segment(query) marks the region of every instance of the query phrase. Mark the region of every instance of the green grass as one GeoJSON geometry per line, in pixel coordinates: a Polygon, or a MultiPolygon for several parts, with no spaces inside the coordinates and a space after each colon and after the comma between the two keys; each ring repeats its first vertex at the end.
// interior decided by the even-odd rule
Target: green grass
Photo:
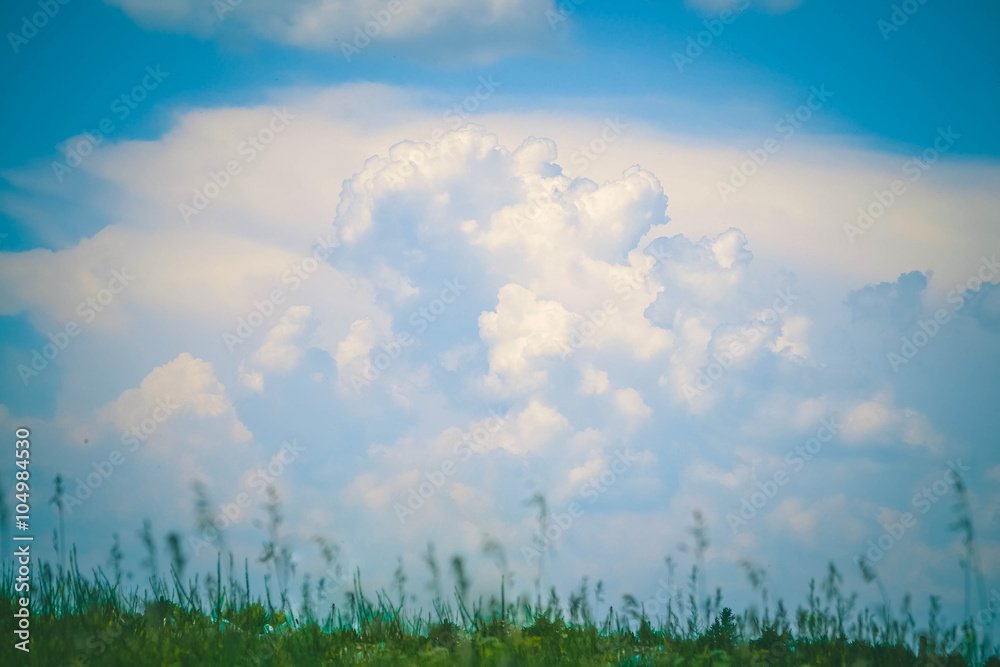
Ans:
{"type": "MultiPolygon", "coordinates": [[[[456,555],[450,561],[454,592],[443,594],[442,571],[431,544],[422,556],[430,572],[434,601],[430,611],[405,607],[407,578],[401,561],[394,575],[393,592],[365,593],[359,571],[350,581],[340,574],[336,545],[314,538],[328,569],[322,577],[301,576],[295,597],[288,592],[295,580],[290,548],[280,542],[281,512],[272,489],[267,507],[271,522],[259,563],[268,569],[261,592],[251,589],[250,562],[219,557],[214,572],[187,578],[182,538],[173,532],[166,539],[170,560],[166,576],[161,576],[156,543],[148,521],[138,534],[146,549],[147,582],[141,586],[123,585],[122,552],[116,535],[109,557],[110,578],[100,567],[87,576],[81,572],[75,550],[66,551],[61,511],[54,543],[59,564],[33,563],[30,655],[14,647],[15,575],[10,563],[2,570],[0,665],[90,666],[187,665],[237,666],[388,665],[550,666],[727,665],[947,666],[1000,665],[997,652],[988,640],[991,617],[973,624],[970,609],[972,580],[981,578],[963,485],[956,485],[965,552],[966,622],[960,627],[941,627],[939,599],[931,596],[926,626],[917,627],[908,595],[895,610],[877,573],[868,562],[858,560],[863,579],[878,586],[883,602],[874,611],[856,608],[857,596],[842,593],[842,577],[832,562],[821,582],[811,581],[805,603],[790,611],[782,601],[770,605],[763,570],[746,561],[739,562],[762,603],[737,614],[722,605],[722,591],[709,596],[699,565],[693,566],[683,594],[673,587],[674,559],[667,557],[672,591],[654,616],[633,596],[625,595],[617,607],[604,599],[602,581],[591,589],[586,578],[564,603],[552,588],[543,602],[541,560],[533,595],[509,596],[510,575],[502,545],[489,539],[482,549],[498,563],[498,595],[472,600],[464,561],[456,555]]],[[[703,563],[709,540],[701,514],[695,511],[691,552],[695,563],[703,563]]],[[[61,510],[60,479],[53,504],[61,510]]]]}
{"type": "MultiPolygon", "coordinates": [[[[357,574],[350,591],[341,591],[342,604],[327,603],[325,613],[318,612],[307,583],[297,617],[292,616],[288,603],[274,603],[269,590],[262,598],[252,595],[246,561],[238,581],[230,559],[228,581],[220,585],[223,568],[221,559],[214,575],[184,584],[172,568],[170,585],[154,576],[145,594],[109,580],[99,568],[89,577],[82,574],[72,553],[66,570],[42,562],[32,612],[30,657],[13,648],[9,630],[0,652],[0,665],[153,665],[453,665],[939,665],[1000,664],[983,642],[977,642],[972,627],[940,629],[935,621],[935,604],[926,631],[918,632],[905,602],[899,620],[881,612],[851,614],[852,599],[845,599],[838,590],[839,575],[831,564],[822,599],[812,589],[805,604],[790,615],[782,604],[758,618],[752,609],[738,615],[709,598],[702,606],[671,599],[666,623],[651,621],[628,595],[620,609],[609,607],[596,619],[590,611],[590,599],[599,600],[599,591],[588,592],[586,582],[562,605],[553,590],[547,603],[520,598],[469,602],[458,587],[449,600],[437,599],[431,612],[410,611],[391,602],[385,591],[368,598],[357,574]],[[914,655],[921,642],[925,642],[924,657],[914,655]],[[698,622],[698,618],[713,618],[711,624],[698,622]]],[[[15,609],[12,573],[5,574],[0,615],[8,625],[15,609]]],[[[693,573],[692,590],[696,589],[697,571],[693,573]]]]}

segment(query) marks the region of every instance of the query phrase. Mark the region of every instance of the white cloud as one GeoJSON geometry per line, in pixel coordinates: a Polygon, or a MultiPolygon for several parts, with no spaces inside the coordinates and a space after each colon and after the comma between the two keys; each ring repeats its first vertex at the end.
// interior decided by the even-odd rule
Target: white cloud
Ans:
{"type": "Polygon", "coordinates": [[[376,282],[379,287],[393,293],[396,301],[401,302],[419,294],[419,289],[413,286],[408,278],[389,266],[383,265],[376,270],[376,282]]]}
{"type": "Polygon", "coordinates": [[[376,474],[366,473],[358,476],[343,492],[343,496],[353,502],[362,503],[370,509],[383,509],[393,502],[401,499],[401,491],[408,488],[417,486],[421,482],[419,470],[413,469],[399,474],[386,481],[381,482],[376,474]]]}
{"type": "Polygon", "coordinates": [[[726,472],[722,471],[719,467],[709,462],[702,461],[700,462],[694,462],[686,469],[686,475],[692,485],[697,487],[701,487],[706,483],[717,484],[727,488],[736,489],[743,481],[741,475],[734,471],[726,472]]]}
{"type": "Polygon", "coordinates": [[[808,335],[812,322],[810,318],[802,315],[787,317],[782,323],[781,334],[775,341],[771,348],[776,354],[786,351],[794,357],[807,358],[810,353],[810,347],[808,341],[808,335]]]}
{"type": "Polygon", "coordinates": [[[844,513],[845,499],[844,495],[838,495],[811,502],[801,497],[786,498],[780,501],[767,517],[768,521],[775,530],[789,535],[795,540],[807,545],[815,545],[817,534],[817,530],[821,523],[830,524],[836,521],[835,513],[844,513]]]}
{"type": "Polygon", "coordinates": [[[464,513],[482,516],[493,508],[493,499],[481,489],[456,482],[449,491],[450,496],[456,504],[464,513]]]}
{"type": "Polygon", "coordinates": [[[263,374],[257,371],[247,370],[245,362],[238,367],[237,372],[239,378],[242,385],[258,393],[263,391],[264,387],[264,383],[263,374]]]}
{"type": "Polygon", "coordinates": [[[186,353],[182,353],[175,359],[150,371],[137,387],[125,390],[119,397],[100,410],[102,418],[115,424],[119,431],[125,432],[142,425],[144,421],[155,421],[162,423],[167,418],[159,419],[161,413],[168,417],[185,412],[200,418],[212,418],[225,417],[231,424],[231,436],[238,441],[248,441],[252,436],[237,416],[223,384],[216,378],[211,364],[186,353]]]}
{"type": "Polygon", "coordinates": [[[467,345],[459,345],[439,355],[439,360],[441,364],[445,369],[453,372],[457,370],[465,363],[474,358],[481,348],[479,344],[474,343],[467,345]]]}
{"type": "Polygon", "coordinates": [[[597,369],[591,365],[586,365],[583,369],[579,390],[582,394],[587,395],[603,394],[609,387],[609,378],[607,373],[597,369]]]}
{"type": "MultiPolygon", "coordinates": [[[[350,436],[318,451],[319,465],[296,469],[293,501],[341,490],[333,505],[354,503],[366,511],[343,513],[344,538],[392,553],[426,542],[426,529],[437,524],[470,526],[474,549],[483,529],[516,540],[521,525],[514,512],[531,488],[545,489],[556,508],[577,497],[581,483],[606,470],[618,447],[635,446],[643,461],[573,532],[582,537],[620,520],[668,534],[698,504],[715,517],[724,516],[701,491],[742,490],[783,463],[782,455],[811,436],[824,416],[843,415],[843,443],[836,458],[804,469],[794,483],[806,497],[774,503],[775,520],[756,522],[757,542],[741,534],[733,546],[763,545],[793,526],[804,544],[825,545],[824,523],[858,509],[815,501],[821,486],[849,468],[859,496],[889,480],[870,456],[871,445],[903,444],[908,457],[935,455],[955,446],[931,414],[897,404],[886,369],[863,364],[830,342],[845,330],[875,345],[843,306],[844,294],[901,265],[954,275],[985,242],[976,217],[996,207],[996,194],[980,183],[995,168],[985,165],[959,189],[946,184],[962,170],[941,161],[936,192],[913,190],[913,216],[921,228],[935,224],[921,209],[929,201],[954,215],[955,233],[908,236],[887,220],[870,247],[857,248],[838,236],[858,197],[895,170],[894,157],[801,137],[812,155],[786,151],[730,204],[720,204],[711,184],[734,156],[698,138],[680,140],[636,123],[581,179],[559,165],[556,148],[585,145],[594,123],[567,114],[499,114],[487,120],[498,136],[473,126],[448,134],[434,146],[397,140],[424,136],[441,118],[416,107],[410,91],[353,85],[332,91],[283,92],[300,115],[293,126],[192,226],[179,224],[176,205],[270,113],[267,108],[190,111],[161,139],[104,146],[85,164],[113,225],[57,251],[4,252],[0,265],[4,315],[25,315],[40,333],[74,315],[76,304],[127,258],[143,270],[78,350],[59,358],[61,411],[93,410],[63,398],[85,384],[103,404],[135,380],[88,384],[83,358],[114,359],[124,335],[177,356],[179,341],[202,358],[183,355],[152,373],[124,358],[115,369],[146,381],[111,402],[107,420],[131,426],[160,391],[189,392],[188,418],[219,420],[230,438],[240,420],[219,378],[262,392],[265,372],[296,368],[306,347],[318,354],[308,387],[286,387],[279,403],[315,401],[317,430],[377,423],[380,446],[350,436]],[[489,437],[408,533],[396,532],[391,506],[469,434],[497,398],[509,402],[507,425],[489,437]],[[379,346],[404,331],[419,339],[380,381],[386,400],[353,401],[320,385],[337,372],[342,381],[367,367],[379,346]],[[232,354],[220,339],[276,288],[286,297],[232,354]],[[410,316],[439,295],[442,281],[458,277],[470,288],[418,332],[410,316]],[[735,340],[746,349],[695,403],[683,394],[735,340]],[[334,236],[329,257],[295,289],[282,279],[327,234],[334,236]],[[762,320],[788,283],[803,297],[777,319],[762,320]],[[427,159],[399,182],[384,179],[416,149],[427,159]],[[668,185],[672,220],[667,224],[665,190],[653,171],[668,185]],[[33,276],[58,276],[62,288],[33,276]],[[620,500],[640,509],[624,513],[620,500]]],[[[252,398],[255,435],[288,422],[263,401],[252,398]]],[[[215,435],[195,423],[184,442],[208,447],[215,435]]],[[[208,472],[187,461],[184,469],[222,481],[231,462],[208,472]]],[[[617,528],[596,540],[589,555],[611,547],[617,528]]],[[[956,354],[963,347],[944,344],[941,355],[956,354]]]]}
{"type": "Polygon", "coordinates": [[[649,418],[652,414],[652,409],[644,402],[640,393],[635,388],[626,388],[615,392],[614,396],[615,404],[619,412],[624,416],[632,420],[639,420],[649,418]]]}
{"type": "Polygon", "coordinates": [[[363,372],[364,368],[369,362],[369,354],[374,347],[377,335],[373,322],[369,319],[353,321],[349,334],[337,345],[334,357],[337,364],[338,372],[343,380],[349,372],[363,372]]]}
{"type": "Polygon", "coordinates": [[[555,409],[533,401],[512,419],[512,424],[497,436],[495,440],[496,446],[516,455],[539,454],[552,443],[555,436],[569,428],[569,421],[555,409]]]}
{"type": "Polygon", "coordinates": [[[260,368],[271,371],[288,371],[295,368],[302,356],[303,350],[296,344],[296,340],[304,330],[312,312],[311,306],[292,306],[286,312],[266,335],[262,346],[253,353],[251,360],[260,368]]]}
{"type": "Polygon", "coordinates": [[[144,26],[192,33],[200,36],[223,35],[234,37],[246,32],[264,40],[320,51],[336,52],[338,58],[355,59],[367,48],[375,50],[400,49],[434,59],[452,58],[466,60],[487,61],[505,55],[539,51],[540,45],[557,37],[550,33],[546,11],[555,9],[551,0],[473,0],[463,3],[435,0],[330,0],[319,3],[302,0],[244,0],[239,3],[206,3],[187,0],[107,0],[144,26]]]}
{"type": "Polygon", "coordinates": [[[534,368],[533,360],[539,357],[561,354],[569,349],[569,338],[573,326],[581,320],[580,316],[570,312],[556,301],[540,301],[535,294],[520,285],[510,284],[503,287],[498,294],[498,304],[495,312],[483,313],[478,321],[482,340],[490,346],[489,356],[490,372],[486,379],[487,386],[495,390],[525,391],[540,386],[546,381],[547,373],[534,368]]]}
{"type": "Polygon", "coordinates": [[[880,433],[889,423],[892,417],[891,407],[885,397],[880,397],[856,405],[845,415],[845,424],[844,435],[850,440],[860,440],[880,433]]]}

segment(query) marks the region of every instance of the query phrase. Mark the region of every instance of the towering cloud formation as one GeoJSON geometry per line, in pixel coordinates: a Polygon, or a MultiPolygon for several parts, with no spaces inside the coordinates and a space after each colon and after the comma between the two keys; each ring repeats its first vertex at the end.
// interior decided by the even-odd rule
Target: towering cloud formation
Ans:
{"type": "MultiPolygon", "coordinates": [[[[154,478],[160,521],[184,527],[192,480],[209,482],[215,502],[237,497],[293,438],[304,450],[273,476],[295,516],[289,539],[332,532],[376,570],[392,571],[395,553],[414,553],[433,538],[443,551],[477,551],[486,533],[516,551],[535,544],[525,499],[544,492],[553,513],[584,509],[546,549],[568,579],[593,571],[593,563],[620,562],[617,585],[648,582],[697,506],[718,530],[712,558],[736,560],[766,546],[774,564],[801,574],[802,548],[844,560],[856,555],[881,508],[906,505],[914,478],[887,475],[900,451],[922,471],[947,454],[986,455],[935,411],[935,379],[990,367],[997,334],[994,283],[969,283],[980,267],[967,267],[961,307],[897,374],[886,358],[948,299],[922,264],[866,287],[854,264],[829,258],[858,249],[821,242],[840,233],[839,221],[791,217],[797,202],[843,191],[835,169],[801,162],[796,189],[747,190],[747,219],[703,207],[705,233],[681,233],[666,212],[697,200],[684,169],[726,170],[718,152],[662,143],[640,148],[624,133],[614,146],[639,154],[644,166],[618,164],[600,181],[574,173],[552,139],[530,136],[525,118],[508,115],[493,120],[509,142],[479,124],[438,131],[432,141],[398,139],[424,135],[432,114],[386,112],[364,126],[357,120],[374,109],[409,109],[406,92],[369,85],[288,96],[289,125],[190,223],[177,211],[247,136],[270,123],[274,107],[189,112],[162,139],[104,146],[81,166],[103,190],[101,215],[82,209],[101,229],[60,249],[5,253],[0,264],[1,312],[33,326],[37,339],[9,354],[23,362],[104,289],[125,266],[129,281],[78,334],[26,391],[47,392],[58,409],[50,441],[65,442],[60,473],[82,478],[168,395],[180,406],[149,438],[150,448],[129,461],[130,474],[110,477],[79,512],[97,524],[121,488],[137,493],[154,478]],[[647,167],[663,153],[680,163],[655,173],[647,167]],[[747,522],[733,533],[728,514],[747,522]],[[38,275],[61,276],[60,283],[35,280],[38,275]]],[[[257,542],[251,522],[240,520],[228,540],[248,549],[257,542]]],[[[114,522],[139,521],[149,508],[124,508],[114,522]]],[[[912,567],[932,567],[939,545],[929,541],[927,558],[912,567]]],[[[947,257],[940,270],[960,276],[964,267],[947,257]]],[[[608,154],[584,170],[590,173],[615,162],[608,154]]],[[[531,559],[513,564],[521,572],[535,572],[531,559]]]]}

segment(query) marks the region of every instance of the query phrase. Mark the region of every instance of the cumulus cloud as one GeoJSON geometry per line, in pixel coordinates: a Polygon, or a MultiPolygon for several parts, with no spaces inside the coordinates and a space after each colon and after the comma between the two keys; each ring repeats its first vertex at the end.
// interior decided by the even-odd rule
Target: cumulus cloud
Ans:
{"type": "Polygon", "coordinates": [[[935,454],[943,454],[946,438],[932,424],[927,416],[909,407],[897,407],[889,394],[882,393],[866,401],[858,402],[848,407],[845,412],[843,434],[847,442],[855,444],[875,442],[884,443],[897,443],[901,442],[914,447],[922,447],[935,454]]]}
{"type": "Polygon", "coordinates": [[[609,378],[607,373],[597,369],[591,365],[586,365],[583,369],[579,390],[582,393],[586,395],[601,394],[608,390],[609,384],[609,378]]]}
{"type": "Polygon", "coordinates": [[[369,354],[374,347],[377,337],[377,331],[371,319],[353,321],[349,332],[345,338],[337,344],[334,356],[339,374],[343,381],[347,379],[349,374],[363,373],[370,364],[369,354]]]}
{"type": "Polygon", "coordinates": [[[644,401],[640,393],[635,388],[626,388],[615,392],[614,397],[615,404],[619,412],[628,419],[635,420],[640,420],[648,417],[652,415],[652,410],[644,401]]]}
{"type": "Polygon", "coordinates": [[[569,427],[569,421],[555,409],[533,400],[528,406],[515,417],[511,426],[503,431],[495,440],[497,446],[513,454],[519,455],[532,454],[540,454],[546,446],[552,444],[554,437],[569,427]]]}
{"type": "Polygon", "coordinates": [[[569,349],[568,344],[573,325],[583,320],[579,315],[569,312],[559,302],[538,300],[537,296],[520,285],[511,284],[503,287],[498,294],[499,303],[495,312],[484,313],[480,318],[480,332],[484,342],[489,345],[490,374],[486,380],[488,386],[500,390],[508,388],[515,391],[522,391],[541,386],[547,380],[546,371],[532,369],[532,363],[535,358],[550,355],[557,355],[569,349]]]}
{"type": "Polygon", "coordinates": [[[876,285],[870,285],[850,293],[845,301],[851,311],[852,318],[856,321],[877,321],[886,323],[901,329],[913,324],[922,310],[921,297],[928,283],[927,276],[920,272],[914,271],[899,276],[896,282],[883,282],[876,285]]]}
{"type": "MultiPolygon", "coordinates": [[[[128,258],[142,269],[77,349],[58,359],[61,399],[88,376],[87,358],[110,359],[129,336],[144,340],[171,362],[152,371],[129,358],[115,364],[120,375],[93,389],[105,421],[126,429],[147,416],[161,392],[186,396],[186,417],[221,422],[232,440],[244,418],[255,434],[287,428],[290,404],[316,415],[308,430],[318,462],[289,473],[290,502],[331,508],[345,537],[381,554],[423,545],[438,525],[468,526],[450,546],[477,549],[484,529],[511,540],[525,539],[524,497],[541,489],[557,508],[580,498],[582,486],[610,471],[618,449],[637,454],[624,483],[599,496],[569,540],[595,538],[587,553],[611,557],[620,546],[620,525],[645,526],[664,538],[698,506],[715,522],[728,511],[717,495],[742,493],[772,472],[832,414],[844,432],[823,448],[824,461],[797,472],[797,490],[768,506],[775,518],[754,524],[760,539],[733,539],[734,556],[794,529],[801,543],[825,548],[823,524],[863,511],[862,500],[822,501],[821,485],[839,483],[865,497],[881,491],[880,449],[899,446],[921,460],[961,447],[930,393],[934,382],[899,379],[858,352],[866,345],[882,357],[920,310],[938,276],[958,272],[951,251],[881,254],[832,243],[810,225],[840,230],[834,199],[849,200],[852,190],[831,166],[797,162],[792,177],[776,162],[736,212],[706,206],[688,172],[724,172],[726,163],[712,147],[693,148],[638,128],[622,162],[608,156],[582,179],[563,168],[557,148],[586,142],[534,137],[584,125],[569,118],[495,116],[500,134],[472,125],[419,141],[437,118],[408,106],[406,91],[357,86],[331,91],[288,94],[299,117],[263,157],[191,226],[178,221],[177,204],[271,112],[265,108],[191,111],[160,139],[101,147],[82,168],[98,181],[114,224],[59,250],[4,253],[0,266],[4,316],[24,318],[41,336],[64,320],[128,258]],[[463,464],[401,535],[395,526],[393,506],[447,458],[463,464]],[[404,333],[414,342],[398,351],[361,400],[344,389],[404,333]],[[313,382],[265,385],[270,373],[299,372],[313,382]],[[466,286],[451,303],[434,305],[448,279],[466,286]],[[43,273],[79,286],[56,289],[31,278],[43,273]],[[484,427],[490,408],[504,416],[501,429],[484,427]],[[265,388],[283,393],[272,402],[251,394],[265,388]],[[767,190],[766,178],[787,179],[787,187],[767,190]],[[225,388],[240,384],[251,390],[230,398],[225,388]],[[323,240],[324,259],[308,261],[323,240]],[[242,341],[228,350],[227,332],[242,341]],[[294,185],[295,202],[280,194],[294,185]]],[[[982,337],[969,353],[977,365],[990,369],[992,290],[983,287],[963,323],[982,337]]],[[[956,193],[941,192],[962,230],[975,228],[956,193]]],[[[80,398],[63,410],[92,414],[93,407],[80,398]]],[[[189,441],[209,445],[198,424],[189,426],[189,441]]],[[[938,377],[933,366],[913,365],[918,378],[938,377]]],[[[951,362],[963,347],[943,345],[941,355],[951,362]]]]}
{"type": "Polygon", "coordinates": [[[263,344],[251,355],[251,360],[262,369],[274,371],[288,371],[293,369],[302,357],[303,351],[296,343],[305,328],[312,311],[311,307],[302,305],[289,308],[274,327],[266,334],[263,344]]]}
{"type": "MultiPolygon", "coordinates": [[[[476,126],[449,133],[433,144],[403,142],[392,147],[387,158],[374,157],[344,186],[336,222],[345,245],[368,249],[373,234],[414,234],[410,221],[419,211],[418,237],[445,247],[468,248],[492,269],[497,298],[496,308],[479,316],[480,338],[487,344],[490,367],[483,386],[500,393],[524,393],[542,386],[547,380],[546,362],[553,357],[565,358],[578,350],[622,346],[639,358],[647,358],[670,345],[670,333],[651,325],[643,313],[661,288],[646,277],[649,258],[635,248],[643,234],[664,218],[665,197],[655,176],[635,166],[625,170],[620,178],[600,185],[586,179],[565,177],[554,163],[555,148],[551,141],[529,138],[513,151],[499,144],[497,137],[476,126]]],[[[412,258],[393,248],[397,264],[413,264],[412,258]]]]}
{"type": "Polygon", "coordinates": [[[793,356],[805,359],[810,355],[810,347],[808,341],[808,335],[812,322],[810,318],[802,315],[788,317],[783,321],[780,335],[775,341],[771,349],[777,353],[786,351],[793,356]]]}
{"type": "Polygon", "coordinates": [[[258,371],[252,370],[248,370],[245,362],[240,364],[237,370],[237,374],[242,385],[255,392],[262,392],[264,388],[264,381],[263,374],[258,371]]]}
{"type": "Polygon", "coordinates": [[[649,320],[671,331],[673,338],[670,360],[659,379],[660,385],[667,389],[671,402],[694,414],[703,414],[712,409],[722,396],[764,362],[787,350],[796,355],[808,355],[806,336],[810,320],[795,312],[801,300],[801,292],[792,279],[776,274],[756,274],[751,270],[753,257],[746,237],[740,230],[731,228],[715,236],[693,241],[681,235],[655,239],[648,252],[659,259],[651,274],[665,287],[648,311],[649,320]]]}
{"type": "Polygon", "coordinates": [[[120,431],[127,432],[136,427],[142,427],[144,421],[163,421],[172,414],[186,413],[201,418],[212,418],[225,417],[231,424],[231,435],[237,441],[246,441],[252,437],[249,431],[238,418],[224,386],[215,376],[212,364],[194,357],[188,353],[182,353],[175,359],[150,371],[137,387],[128,389],[101,410],[102,418],[113,423],[120,431]],[[165,415],[162,419],[154,411],[165,415]]]}

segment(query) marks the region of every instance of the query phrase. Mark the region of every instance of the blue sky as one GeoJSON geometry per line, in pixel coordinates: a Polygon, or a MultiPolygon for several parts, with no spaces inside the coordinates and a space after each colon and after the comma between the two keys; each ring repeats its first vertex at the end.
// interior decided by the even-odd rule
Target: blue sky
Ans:
{"type": "MultiPolygon", "coordinates": [[[[270,464],[289,519],[284,537],[304,570],[321,567],[313,535],[338,541],[348,570],[359,564],[386,582],[399,555],[416,572],[426,543],[473,558],[477,587],[490,592],[496,570],[480,548],[489,536],[500,540],[524,589],[539,575],[527,498],[541,491],[555,515],[580,502],[585,510],[545,553],[544,582],[566,588],[585,575],[607,581],[613,594],[651,595],[698,508],[712,529],[707,574],[739,606],[751,600],[738,562],[747,558],[769,569],[773,591],[795,603],[832,559],[866,600],[874,598],[851,560],[910,511],[917,521],[877,565],[893,596],[942,594],[953,620],[963,606],[959,536],[950,532],[952,491],[924,513],[914,496],[958,469],[970,486],[987,587],[997,586],[1000,463],[995,447],[1000,299],[996,232],[998,7],[982,2],[916,2],[892,31],[894,3],[765,0],[564,4],[511,0],[486,19],[486,3],[405,2],[367,46],[347,59],[340,46],[388,3],[245,1],[220,20],[210,3],[116,0],[105,4],[69,2],[29,39],[12,38],[39,9],[37,3],[9,2],[2,10],[5,149],[0,157],[0,333],[0,426],[33,428],[42,490],[60,472],[74,490],[117,452],[125,459],[72,514],[69,535],[90,562],[101,563],[116,531],[139,561],[135,531],[148,516],[156,529],[195,537],[192,483],[204,483],[218,512],[244,492],[251,502],[225,534],[225,546],[245,556],[259,549],[263,504],[254,475],[270,464]],[[740,524],[740,507],[782,473],[789,478],[740,524]],[[24,371],[51,340],[67,342],[42,368],[24,371]],[[406,499],[443,474],[448,480],[414,509],[406,499]],[[130,452],[122,436],[146,423],[148,438],[130,452]],[[88,151],[77,165],[52,169],[80,146],[88,151]],[[819,447],[808,461],[796,448],[819,447]]],[[[211,563],[216,549],[187,541],[196,565],[211,563]]],[[[52,528],[50,512],[38,510],[38,525],[52,528]]]]}
{"type": "MultiPolygon", "coordinates": [[[[514,56],[491,64],[490,70],[510,81],[512,92],[529,99],[539,96],[696,95],[705,100],[737,99],[749,93],[779,98],[823,81],[840,94],[829,110],[852,130],[888,141],[914,145],[922,143],[928,127],[949,123],[965,127],[973,138],[963,153],[996,156],[1000,142],[991,119],[998,100],[993,64],[1000,60],[1000,49],[991,38],[1000,10],[982,2],[925,3],[905,26],[885,39],[876,22],[891,18],[891,6],[858,1],[831,6],[811,2],[777,15],[751,7],[725,30],[687,72],[678,72],[672,56],[702,30],[706,14],[679,3],[583,3],[552,31],[569,33],[553,57],[514,56]]],[[[303,83],[326,84],[369,80],[457,91],[480,66],[469,67],[458,61],[423,61],[418,54],[366,54],[351,61],[265,43],[241,44],[239,50],[194,36],[143,30],[113,5],[70,3],[30,43],[3,52],[6,87],[3,116],[23,129],[4,153],[4,166],[13,166],[42,155],[69,135],[102,117],[108,105],[148,63],[161,62],[174,78],[168,98],[158,103],[215,105],[253,99],[260,87],[303,83]],[[72,76],[69,70],[95,73],[90,76],[72,76]]],[[[121,128],[128,137],[159,130],[155,108],[142,108],[121,128]]],[[[3,8],[4,26],[18,26],[33,3],[10,3],[3,8]]]]}

